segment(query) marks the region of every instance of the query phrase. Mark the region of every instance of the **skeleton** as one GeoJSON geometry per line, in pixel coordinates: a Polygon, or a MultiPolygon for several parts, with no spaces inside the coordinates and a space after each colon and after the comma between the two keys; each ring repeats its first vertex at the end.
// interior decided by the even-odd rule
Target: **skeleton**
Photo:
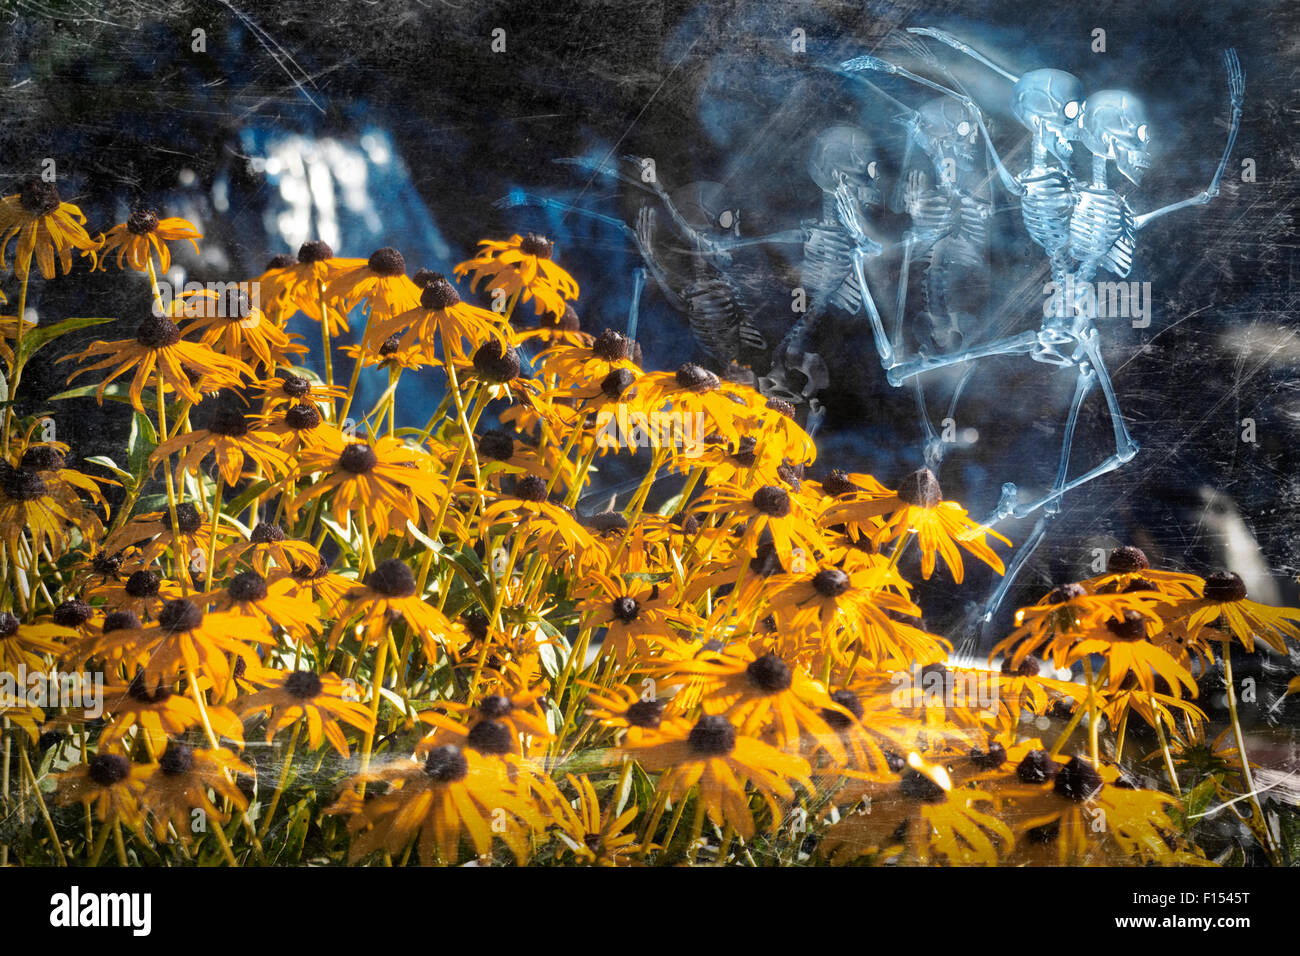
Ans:
{"type": "Polygon", "coordinates": [[[1070,264],[1068,253],[1070,217],[1075,203],[1076,184],[1069,168],[1083,96],[1082,83],[1071,74],[1055,69],[1037,69],[1015,76],[946,32],[928,28],[910,28],[908,32],[935,38],[982,63],[1013,83],[1010,104],[1013,115],[1032,135],[1030,164],[1016,176],[1011,174],[995,149],[978,109],[975,116],[992,162],[1006,191],[1020,198],[1022,217],[1028,235],[1048,256],[1053,282],[1063,283],[1070,264]]]}
{"type": "Polygon", "coordinates": [[[1045,536],[1067,493],[1122,466],[1136,455],[1139,447],[1128,432],[1102,355],[1094,313],[1082,292],[1101,267],[1123,278],[1131,268],[1137,232],[1154,219],[1187,206],[1208,203],[1217,193],[1240,124],[1245,80],[1234,51],[1225,51],[1232,111],[1228,141],[1209,188],[1193,197],[1135,217],[1125,200],[1107,186],[1107,163],[1114,161],[1119,172],[1137,186],[1149,164],[1149,125],[1140,101],[1129,92],[1104,90],[1082,103],[1077,120],[1077,135],[1094,157],[1092,184],[1077,189],[1078,198],[1070,217],[1068,253],[1071,267],[1063,276],[1067,293],[1063,307],[1046,318],[1038,330],[1010,336],[953,354],[919,359],[886,367],[888,381],[896,385],[931,371],[993,356],[1027,354],[1035,361],[1075,369],[1076,383],[1066,423],[1056,477],[1048,493],[1022,504],[1015,483],[1004,483],[998,507],[986,524],[1042,512],[1026,541],[1019,547],[1000,584],[985,606],[983,620],[990,621],[1018,574],[1045,536]],[[1082,403],[1094,386],[1100,386],[1114,431],[1115,452],[1080,475],[1069,479],[1070,456],[1082,403]]]}
{"type": "MultiPolygon", "coordinates": [[[[910,215],[912,223],[904,237],[893,328],[888,344],[889,357],[881,356],[886,370],[897,363],[896,356],[902,348],[909,290],[916,272],[922,303],[915,329],[923,349],[947,354],[962,346],[973,326],[978,325],[989,295],[988,251],[988,222],[993,208],[987,194],[987,180],[977,167],[975,145],[978,140],[977,111],[967,105],[969,100],[945,88],[916,77],[923,83],[946,94],[915,110],[903,109],[908,132],[907,148],[894,206],[910,215]]],[[[924,439],[923,449],[926,466],[937,473],[949,447],[932,425],[921,380],[912,380],[924,439]]],[[[891,66],[873,57],[860,57],[842,64],[841,69],[847,72],[891,66]]],[[[959,397],[974,370],[973,364],[964,371],[952,391],[947,416],[953,418],[959,397]]],[[[844,209],[845,225],[856,235],[854,209],[844,209]]]]}

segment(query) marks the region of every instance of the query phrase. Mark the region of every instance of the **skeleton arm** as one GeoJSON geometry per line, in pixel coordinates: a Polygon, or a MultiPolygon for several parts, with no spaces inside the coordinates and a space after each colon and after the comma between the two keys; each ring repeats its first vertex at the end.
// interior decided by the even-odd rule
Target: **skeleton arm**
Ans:
{"type": "Polygon", "coordinates": [[[1229,76],[1230,97],[1232,110],[1227,143],[1209,188],[1195,196],[1160,208],[1136,217],[1134,223],[1135,229],[1140,230],[1148,223],[1164,215],[1189,206],[1207,204],[1219,194],[1219,187],[1239,131],[1245,87],[1244,76],[1234,49],[1230,49],[1223,53],[1229,76]]]}

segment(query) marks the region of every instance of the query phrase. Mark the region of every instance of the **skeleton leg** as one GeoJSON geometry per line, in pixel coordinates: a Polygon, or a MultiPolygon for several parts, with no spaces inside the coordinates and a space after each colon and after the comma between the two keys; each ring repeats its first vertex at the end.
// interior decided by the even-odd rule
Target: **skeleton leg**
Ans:
{"type": "Polygon", "coordinates": [[[877,351],[882,364],[887,371],[894,368],[898,365],[893,347],[886,335],[881,317],[866,282],[864,264],[868,254],[864,249],[855,245],[851,255],[854,270],[858,283],[862,303],[870,321],[877,351]]]}
{"type": "MultiPolygon", "coordinates": [[[[1018,575],[1042,541],[1052,523],[1060,512],[1060,500],[1059,495],[1046,505],[1026,540],[1019,546],[999,585],[985,606],[983,621],[990,622],[1018,575]]],[[[1096,372],[1086,366],[1080,365],[1076,380],[1074,394],[1064,433],[1057,474],[1052,487],[1054,491],[1065,487],[1076,427],[1083,402],[1097,378],[1096,372]]],[[[1014,495],[1014,485],[1009,493],[1014,495]]]]}
{"type": "Polygon", "coordinates": [[[993,356],[1028,353],[1037,345],[1037,333],[1032,330],[951,354],[918,359],[910,362],[887,367],[887,377],[892,385],[899,386],[908,379],[926,372],[993,356]]]}
{"type": "Polygon", "coordinates": [[[634,271],[634,281],[626,335],[629,340],[635,341],[638,327],[639,311],[639,303],[647,276],[647,269],[639,268],[634,271]]]}
{"type": "Polygon", "coordinates": [[[1112,384],[1102,358],[1096,328],[1088,328],[1082,334],[1080,340],[1087,353],[1088,361],[1106,400],[1113,428],[1117,451],[1085,473],[1070,481],[1053,488],[1048,494],[1028,505],[1016,507],[1015,517],[1023,517],[1048,504],[1057,501],[1068,492],[1116,469],[1131,460],[1140,448],[1130,435],[1124,422],[1112,384]]]}

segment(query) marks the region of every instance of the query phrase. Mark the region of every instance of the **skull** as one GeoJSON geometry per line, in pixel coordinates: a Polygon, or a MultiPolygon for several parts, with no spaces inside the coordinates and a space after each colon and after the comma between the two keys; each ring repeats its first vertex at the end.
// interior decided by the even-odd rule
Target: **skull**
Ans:
{"type": "Polygon", "coordinates": [[[953,182],[958,173],[969,173],[974,169],[975,147],[980,133],[974,115],[965,105],[950,97],[945,96],[930,101],[919,109],[910,121],[909,131],[915,142],[934,162],[939,181],[953,182]]]}
{"type": "Polygon", "coordinates": [[[740,237],[740,211],[737,205],[727,193],[726,187],[719,183],[710,181],[693,182],[672,192],[670,199],[690,227],[706,235],[717,237],[740,237]]]}
{"type": "Polygon", "coordinates": [[[878,182],[879,166],[875,149],[867,133],[857,126],[837,125],[824,130],[815,140],[808,164],[809,173],[814,182],[825,192],[832,193],[843,183],[854,189],[858,202],[865,207],[881,205],[882,197],[878,182]]]}
{"type": "Polygon", "coordinates": [[[1011,97],[1011,109],[1022,125],[1039,136],[1046,148],[1064,163],[1068,163],[1072,154],[1071,139],[1075,137],[1083,99],[1082,83],[1073,74],[1053,69],[1039,69],[1024,73],[1014,84],[1011,97]]]}
{"type": "Polygon", "coordinates": [[[1079,138],[1095,156],[1115,161],[1117,170],[1135,185],[1140,184],[1143,173],[1150,165],[1149,149],[1150,137],[1147,114],[1142,102],[1131,93],[1120,90],[1103,90],[1088,97],[1080,112],[1078,120],[1079,138]]]}

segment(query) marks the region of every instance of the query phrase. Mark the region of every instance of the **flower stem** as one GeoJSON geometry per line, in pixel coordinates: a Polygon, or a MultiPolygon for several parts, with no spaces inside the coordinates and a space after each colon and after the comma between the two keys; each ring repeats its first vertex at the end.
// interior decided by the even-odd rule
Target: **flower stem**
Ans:
{"type": "Polygon", "coordinates": [[[1228,707],[1244,781],[1249,799],[1256,818],[1263,845],[1270,858],[1276,861],[1277,853],[1267,819],[1258,798],[1258,793],[1246,751],[1244,735],[1239,718],[1231,657],[1231,640],[1225,639],[1221,643],[1224,661],[1224,676],[1228,707]]]}

